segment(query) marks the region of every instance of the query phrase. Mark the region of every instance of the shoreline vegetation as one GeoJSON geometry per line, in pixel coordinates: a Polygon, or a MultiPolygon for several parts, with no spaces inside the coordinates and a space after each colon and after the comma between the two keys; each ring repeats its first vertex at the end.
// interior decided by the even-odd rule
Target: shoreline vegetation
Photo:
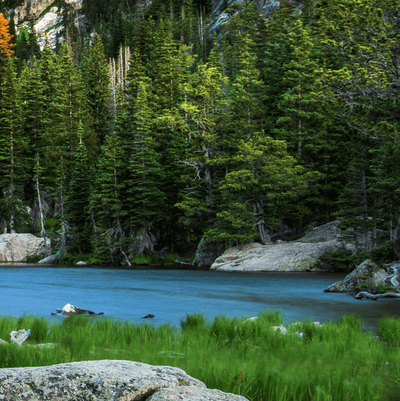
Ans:
{"type": "Polygon", "coordinates": [[[363,330],[363,324],[359,317],[345,314],[339,321],[331,321],[318,325],[311,321],[294,322],[287,326],[287,334],[272,328],[282,325],[281,311],[267,310],[259,313],[256,319],[219,315],[210,323],[202,314],[188,314],[179,327],[164,325],[157,327],[149,323],[140,324],[108,318],[92,318],[72,315],[59,321],[51,321],[43,317],[24,315],[18,318],[7,316],[0,317],[0,338],[7,339],[11,330],[31,329],[31,338],[21,346],[14,344],[0,344],[0,368],[42,366],[87,360],[116,359],[179,367],[192,376],[204,382],[208,388],[217,388],[223,391],[242,395],[250,400],[298,401],[311,400],[391,400],[400,390],[399,380],[400,368],[400,319],[384,317],[379,322],[376,333],[363,330]]]}
{"type": "MultiPolygon", "coordinates": [[[[369,259],[380,266],[398,259],[393,249],[393,241],[386,241],[380,246],[368,251],[361,251],[358,255],[353,255],[351,251],[329,252],[325,252],[316,262],[311,270],[318,269],[329,272],[345,272],[349,273],[354,270],[357,266],[366,260],[369,259]]],[[[194,252],[189,252],[185,254],[171,253],[166,252],[161,258],[157,254],[147,255],[140,255],[130,260],[132,267],[145,266],[157,268],[166,267],[181,267],[187,269],[194,268],[198,268],[193,262],[195,257],[194,252]]],[[[83,261],[90,265],[101,267],[107,265],[99,263],[94,254],[70,253],[61,253],[56,264],[71,265],[76,265],[79,261],[83,261]]],[[[27,263],[36,263],[46,257],[42,254],[28,256],[27,263]]],[[[128,269],[128,266],[123,267],[128,269]]]]}
{"type": "MultiPolygon", "coordinates": [[[[157,267],[179,266],[181,264],[186,268],[195,267],[192,264],[194,256],[192,255],[180,255],[176,253],[166,253],[161,259],[157,254],[147,255],[140,255],[135,257],[130,260],[132,267],[139,266],[157,267]]],[[[100,264],[93,254],[85,254],[61,253],[56,263],[57,264],[71,265],[71,266],[75,265],[80,261],[84,261],[88,264],[100,267],[109,266],[105,264],[100,264]]],[[[43,259],[46,256],[37,254],[35,255],[28,256],[27,261],[29,263],[36,263],[43,259]]],[[[129,268],[129,266],[122,266],[125,268],[129,268]]]]}

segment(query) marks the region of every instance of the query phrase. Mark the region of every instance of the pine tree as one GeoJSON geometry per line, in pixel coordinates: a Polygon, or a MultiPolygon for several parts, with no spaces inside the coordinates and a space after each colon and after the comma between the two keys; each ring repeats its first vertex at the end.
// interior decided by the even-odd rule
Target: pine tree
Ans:
{"type": "Polygon", "coordinates": [[[9,228],[11,232],[15,232],[16,225],[22,219],[27,217],[20,199],[23,191],[23,184],[24,178],[22,154],[23,146],[21,138],[21,113],[18,100],[19,90],[15,65],[13,57],[6,58],[5,73],[1,76],[0,87],[0,187],[1,193],[0,197],[1,201],[0,205],[2,217],[9,228]]]}
{"type": "Polygon", "coordinates": [[[110,122],[110,83],[108,66],[106,62],[102,43],[100,37],[96,34],[94,38],[90,53],[87,69],[87,88],[86,93],[89,109],[93,119],[93,127],[96,135],[98,147],[102,144],[109,130],[110,122]]]}
{"type": "Polygon", "coordinates": [[[189,121],[187,133],[190,145],[189,156],[185,163],[193,169],[192,177],[186,176],[188,190],[183,192],[182,199],[177,205],[185,214],[187,225],[194,226],[200,222],[200,226],[205,228],[211,224],[214,203],[214,169],[213,164],[217,156],[217,138],[220,127],[225,123],[227,102],[222,93],[228,80],[218,67],[209,67],[208,64],[198,65],[197,71],[192,75],[190,81],[184,86],[187,94],[187,100],[180,105],[185,112],[189,121]]]}
{"type": "Polygon", "coordinates": [[[251,137],[253,133],[260,130],[263,111],[261,107],[264,88],[263,82],[259,79],[260,73],[256,67],[256,56],[254,52],[255,43],[250,37],[248,33],[243,33],[236,38],[236,42],[234,47],[236,60],[236,72],[231,86],[229,89],[229,107],[230,115],[228,127],[229,133],[226,134],[225,141],[225,151],[229,153],[234,152],[239,141],[242,139],[251,137]]]}
{"type": "Polygon", "coordinates": [[[307,173],[303,166],[299,165],[297,160],[288,154],[285,141],[274,140],[263,133],[255,133],[251,139],[241,142],[238,153],[233,159],[235,169],[227,174],[219,184],[219,190],[223,194],[226,209],[217,214],[218,223],[215,228],[210,228],[206,234],[217,240],[228,241],[248,242],[257,238],[263,243],[270,242],[269,229],[277,225],[285,212],[287,203],[308,190],[309,184],[319,178],[319,173],[307,173]]]}
{"type": "Polygon", "coordinates": [[[321,77],[318,73],[319,67],[317,63],[311,58],[311,50],[313,46],[310,33],[304,28],[301,19],[298,18],[288,36],[288,44],[291,52],[290,56],[291,60],[288,64],[284,66],[284,72],[283,81],[288,89],[280,97],[280,101],[278,105],[281,115],[277,122],[278,127],[275,131],[277,138],[285,140],[292,149],[302,158],[312,158],[323,145],[323,115],[319,106],[320,102],[315,94],[321,90],[319,84],[321,77]],[[307,155],[305,152],[305,148],[310,149],[307,155]]]}
{"type": "Polygon", "coordinates": [[[54,141],[61,154],[68,156],[66,160],[72,160],[72,156],[77,145],[80,141],[78,130],[79,125],[83,124],[82,137],[83,141],[92,154],[96,152],[95,139],[94,133],[92,129],[92,121],[85,107],[84,85],[81,74],[76,69],[73,63],[71,55],[67,45],[63,45],[61,49],[61,53],[59,57],[59,80],[57,104],[54,111],[58,132],[55,132],[55,137],[54,141]]]}
{"type": "Polygon", "coordinates": [[[126,204],[129,209],[129,215],[127,221],[127,231],[135,239],[129,253],[135,255],[154,251],[154,232],[157,221],[162,220],[165,201],[165,195],[161,188],[164,177],[156,147],[155,136],[151,129],[153,117],[150,104],[151,88],[150,80],[144,76],[141,81],[137,82],[137,92],[133,107],[133,112],[128,120],[131,125],[128,139],[127,148],[129,163],[127,167],[127,176],[125,183],[127,187],[126,204]]]}
{"type": "Polygon", "coordinates": [[[66,205],[68,210],[67,218],[68,224],[73,230],[74,239],[69,244],[69,248],[70,252],[89,253],[91,250],[92,226],[89,212],[90,198],[93,179],[92,169],[90,164],[88,151],[83,140],[83,135],[84,127],[81,121],[78,129],[79,141],[73,154],[74,158],[74,167],[69,187],[66,205]]]}
{"type": "Polygon", "coordinates": [[[95,223],[93,239],[93,246],[96,257],[101,263],[116,264],[125,263],[131,265],[126,253],[127,239],[122,226],[124,210],[123,209],[123,201],[125,184],[123,180],[123,174],[125,170],[124,161],[124,156],[122,144],[115,132],[111,136],[107,136],[104,144],[101,149],[101,153],[97,169],[95,184],[91,200],[90,211],[93,215],[95,223]]]}

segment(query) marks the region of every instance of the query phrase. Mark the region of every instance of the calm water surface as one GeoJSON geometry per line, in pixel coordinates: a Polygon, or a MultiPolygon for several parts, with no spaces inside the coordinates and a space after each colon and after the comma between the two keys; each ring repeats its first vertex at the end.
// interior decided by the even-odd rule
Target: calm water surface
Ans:
{"type": "Polygon", "coordinates": [[[285,323],[299,319],[309,318],[320,322],[339,319],[342,314],[356,313],[361,317],[366,329],[374,329],[379,319],[385,315],[398,316],[400,301],[396,299],[382,299],[378,301],[356,300],[349,295],[324,293],[325,288],[345,276],[344,274],[321,273],[270,272],[266,273],[232,273],[209,271],[140,269],[136,270],[108,268],[40,267],[26,265],[0,266],[0,315],[9,315],[18,316],[25,313],[46,316],[68,303],[110,316],[130,321],[143,322],[142,316],[151,312],[156,317],[152,320],[156,325],[168,323],[176,325],[189,313],[200,312],[211,320],[218,314],[225,314],[231,316],[255,316],[259,311],[267,309],[281,309],[285,323]]]}

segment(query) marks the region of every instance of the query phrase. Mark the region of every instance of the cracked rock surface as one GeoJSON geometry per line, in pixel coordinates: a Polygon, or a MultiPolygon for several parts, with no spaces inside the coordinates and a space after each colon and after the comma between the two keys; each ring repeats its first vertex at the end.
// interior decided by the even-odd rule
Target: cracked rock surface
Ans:
{"type": "MultiPolygon", "coordinates": [[[[43,254],[45,250],[45,239],[36,237],[32,234],[20,234],[15,233],[11,234],[0,234],[0,262],[23,262],[27,261],[27,256],[30,255],[43,254]]],[[[50,245],[49,239],[47,244],[50,245]]]]}
{"type": "Polygon", "coordinates": [[[221,257],[217,258],[210,269],[221,271],[309,271],[319,258],[325,252],[332,252],[343,248],[343,244],[339,241],[334,239],[327,241],[314,243],[310,243],[294,241],[286,243],[263,245],[255,243],[236,247],[228,249],[221,257]]]}
{"type": "Polygon", "coordinates": [[[148,401],[175,400],[245,401],[246,398],[216,390],[207,389],[204,383],[188,375],[182,369],[165,366],[154,366],[138,362],[119,360],[103,360],[99,361],[87,361],[61,364],[41,367],[13,368],[0,369],[0,400],[33,400],[60,400],[133,401],[150,400],[148,401]]]}

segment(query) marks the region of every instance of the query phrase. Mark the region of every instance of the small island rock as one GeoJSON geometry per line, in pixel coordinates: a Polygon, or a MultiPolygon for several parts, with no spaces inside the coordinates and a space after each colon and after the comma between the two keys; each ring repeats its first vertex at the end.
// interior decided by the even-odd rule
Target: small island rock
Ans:
{"type": "Polygon", "coordinates": [[[400,290],[400,286],[399,282],[400,278],[400,262],[394,262],[385,265],[381,268],[371,260],[367,259],[343,279],[333,284],[324,290],[324,292],[346,293],[351,295],[355,295],[357,299],[367,298],[368,299],[375,299],[383,297],[389,297],[389,293],[391,297],[400,290]]]}

